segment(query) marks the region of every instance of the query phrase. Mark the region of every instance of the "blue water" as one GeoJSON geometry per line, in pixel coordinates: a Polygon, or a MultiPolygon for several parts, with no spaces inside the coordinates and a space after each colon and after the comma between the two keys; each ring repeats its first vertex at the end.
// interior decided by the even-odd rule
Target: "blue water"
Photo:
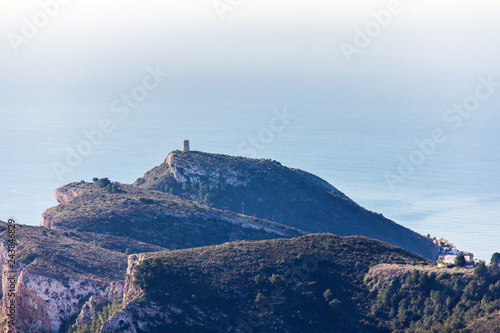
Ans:
{"type": "Polygon", "coordinates": [[[57,204],[53,196],[54,189],[69,182],[84,180],[89,181],[94,177],[108,177],[112,180],[130,183],[154,166],[160,164],[170,151],[181,148],[182,140],[190,139],[192,149],[234,155],[245,154],[277,160],[288,166],[303,169],[324,178],[360,204],[422,234],[446,238],[460,249],[473,252],[479,258],[489,260],[493,252],[500,251],[500,177],[498,171],[500,163],[500,117],[491,109],[486,108],[466,120],[461,128],[454,130],[442,120],[443,109],[417,106],[401,111],[397,106],[351,105],[221,104],[145,104],[132,111],[129,117],[122,119],[104,103],[25,108],[6,107],[2,110],[0,126],[1,147],[0,192],[0,219],[16,216],[21,224],[38,225],[43,210],[57,204]],[[447,137],[445,143],[437,144],[432,154],[426,155],[423,163],[394,186],[390,186],[385,177],[388,171],[396,175],[400,163],[399,156],[407,159],[418,148],[414,141],[428,139],[436,128],[441,128],[447,137]],[[108,118],[114,127],[112,132],[104,135],[101,143],[91,146],[90,154],[60,177],[52,169],[53,162],[65,163],[67,146],[76,149],[86,138],[83,132],[99,128],[99,121],[108,118]],[[278,129],[270,124],[276,112],[282,112],[284,108],[295,117],[278,129]],[[249,136],[257,137],[259,149],[249,149],[249,136]]]}

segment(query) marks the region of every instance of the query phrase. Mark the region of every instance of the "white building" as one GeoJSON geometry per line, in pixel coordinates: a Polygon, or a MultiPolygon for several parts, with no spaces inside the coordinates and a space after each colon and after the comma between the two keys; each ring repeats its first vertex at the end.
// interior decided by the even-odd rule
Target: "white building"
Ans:
{"type": "Polygon", "coordinates": [[[474,260],[474,257],[472,253],[464,252],[463,255],[464,253],[464,257],[467,262],[470,262],[474,260]]]}
{"type": "MultiPolygon", "coordinates": [[[[438,258],[439,263],[441,259],[442,264],[439,265],[439,267],[443,267],[449,264],[454,264],[457,256],[457,254],[440,254],[438,258]]],[[[475,260],[473,254],[468,252],[460,252],[464,254],[464,258],[466,262],[467,263],[466,268],[473,268],[477,264],[477,260],[475,260]]]]}
{"type": "Polygon", "coordinates": [[[457,256],[456,254],[447,254],[445,255],[441,255],[438,257],[442,258],[444,264],[454,264],[455,260],[457,256]]]}

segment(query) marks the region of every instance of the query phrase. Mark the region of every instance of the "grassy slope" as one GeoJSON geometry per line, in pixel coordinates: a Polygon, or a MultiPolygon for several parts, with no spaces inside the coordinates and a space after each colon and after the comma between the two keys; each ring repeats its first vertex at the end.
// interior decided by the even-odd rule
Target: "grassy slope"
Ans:
{"type": "Polygon", "coordinates": [[[172,249],[185,248],[222,243],[228,241],[240,239],[262,239],[282,237],[292,237],[305,234],[303,232],[286,226],[256,218],[238,215],[230,212],[221,211],[172,195],[128,185],[112,183],[118,188],[118,192],[112,193],[106,188],[99,188],[96,184],[86,183],[72,183],[63,188],[68,189],[77,189],[81,194],[66,203],[47,210],[44,214],[50,217],[53,228],[62,229],[80,230],[104,234],[122,236],[172,249]]]}
{"type": "Polygon", "coordinates": [[[480,333],[500,333],[500,311],[498,311],[472,321],[467,327],[467,332],[480,333]]]}
{"type": "MultiPolygon", "coordinates": [[[[136,252],[166,250],[164,248],[118,237],[77,231],[51,230],[41,227],[16,225],[16,236],[18,243],[16,250],[16,260],[29,272],[61,279],[71,278],[106,282],[123,280],[126,271],[127,259],[126,249],[128,248],[136,252]]],[[[6,239],[8,234],[3,230],[5,224],[1,223],[2,231],[0,235],[0,239],[6,239]]]]}

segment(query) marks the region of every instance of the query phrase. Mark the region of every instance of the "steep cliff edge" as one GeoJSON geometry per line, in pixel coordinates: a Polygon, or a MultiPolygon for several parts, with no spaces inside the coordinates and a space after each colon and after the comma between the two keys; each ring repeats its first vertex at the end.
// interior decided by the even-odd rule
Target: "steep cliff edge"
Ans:
{"type": "MultiPolygon", "coordinates": [[[[83,190],[77,187],[60,187],[54,191],[54,194],[56,199],[59,204],[63,204],[67,203],[76,197],[84,192],[83,190]]],[[[84,183],[85,182],[80,182],[80,184],[84,183]]]]}
{"type": "Polygon", "coordinates": [[[174,151],[170,153],[162,164],[152,169],[134,183],[137,187],[152,189],[177,195],[222,209],[254,216],[287,225],[309,232],[330,232],[341,236],[358,235],[378,239],[401,247],[430,259],[436,260],[436,249],[430,240],[380,215],[369,211],[356,204],[344,194],[326,181],[305,171],[286,167],[275,161],[260,159],[254,159],[193,151],[189,152],[174,151]]]}
{"type": "MultiPolygon", "coordinates": [[[[59,204],[65,204],[75,198],[79,195],[83,193],[82,189],[77,187],[72,187],[64,186],[59,188],[54,191],[54,195],[56,199],[59,204]]],[[[52,220],[53,216],[49,213],[42,214],[41,226],[48,228],[52,228],[52,220]]]]}

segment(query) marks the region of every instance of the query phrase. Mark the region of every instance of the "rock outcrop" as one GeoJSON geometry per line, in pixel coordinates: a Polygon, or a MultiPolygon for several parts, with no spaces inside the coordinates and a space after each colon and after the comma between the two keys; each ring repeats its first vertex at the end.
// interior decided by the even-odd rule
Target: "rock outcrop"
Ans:
{"type": "MultiPolygon", "coordinates": [[[[83,193],[78,187],[61,187],[57,189],[56,189],[54,193],[56,199],[59,204],[63,204],[67,203],[73,199],[74,198],[83,193]]],[[[85,182],[80,182],[80,184],[84,183],[85,182]]]]}
{"type": "Polygon", "coordinates": [[[92,319],[101,311],[104,306],[110,303],[108,297],[98,296],[93,295],[83,306],[76,320],[75,326],[85,325],[84,324],[90,325],[92,323],[92,319]]]}
{"type": "Polygon", "coordinates": [[[59,332],[62,323],[68,320],[80,312],[81,301],[87,299],[92,296],[102,296],[106,295],[106,287],[86,280],[76,280],[72,279],[66,280],[43,276],[22,272],[19,277],[16,291],[19,299],[18,320],[18,327],[21,332],[59,332]]]}
{"type": "Polygon", "coordinates": [[[4,230],[0,235],[3,240],[0,246],[0,263],[2,270],[1,284],[0,325],[5,328],[9,320],[7,311],[11,299],[15,299],[15,320],[17,333],[60,332],[62,328],[79,315],[85,302],[91,299],[122,297],[123,285],[127,255],[94,245],[87,240],[97,237],[81,232],[73,232],[73,235],[66,235],[56,230],[47,231],[45,228],[16,225],[17,243],[14,256],[16,261],[14,266],[9,265],[7,253],[6,232],[2,222],[0,228],[4,230]],[[9,298],[9,293],[16,295],[9,298]]]}

